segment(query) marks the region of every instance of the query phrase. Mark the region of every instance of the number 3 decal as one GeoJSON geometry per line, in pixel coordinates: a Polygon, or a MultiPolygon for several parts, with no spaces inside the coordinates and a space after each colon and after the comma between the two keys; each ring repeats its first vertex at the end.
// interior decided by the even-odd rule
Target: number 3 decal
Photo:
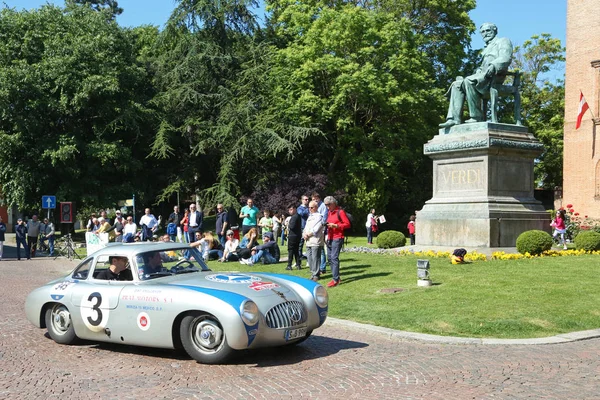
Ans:
{"type": "Polygon", "coordinates": [[[99,332],[105,328],[108,320],[109,310],[108,298],[103,299],[102,294],[98,292],[93,292],[87,297],[83,296],[81,304],[81,313],[84,324],[92,331],[99,332]]]}

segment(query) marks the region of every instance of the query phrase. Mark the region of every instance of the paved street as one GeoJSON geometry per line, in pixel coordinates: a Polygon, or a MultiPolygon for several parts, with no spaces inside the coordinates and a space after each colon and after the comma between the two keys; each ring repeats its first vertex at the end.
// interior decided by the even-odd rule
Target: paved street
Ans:
{"type": "Polygon", "coordinates": [[[503,345],[437,344],[399,339],[329,324],[315,332],[314,336],[295,348],[260,350],[244,353],[230,365],[206,366],[192,361],[182,352],[125,346],[86,343],[75,346],[58,345],[48,338],[45,331],[33,327],[25,318],[23,309],[25,298],[29,291],[53,278],[66,274],[77,263],[66,260],[38,259],[19,261],[9,258],[0,262],[1,297],[3,306],[0,310],[0,399],[76,398],[129,399],[137,398],[156,399],[294,399],[303,398],[326,399],[514,399],[518,398],[547,399],[600,399],[600,339],[549,345],[503,345]]]}

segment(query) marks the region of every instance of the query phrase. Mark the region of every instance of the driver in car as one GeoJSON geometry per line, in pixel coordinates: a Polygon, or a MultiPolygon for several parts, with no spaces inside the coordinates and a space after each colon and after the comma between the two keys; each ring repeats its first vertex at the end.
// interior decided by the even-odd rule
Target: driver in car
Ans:
{"type": "Polygon", "coordinates": [[[133,279],[131,271],[128,267],[129,266],[127,257],[117,256],[111,256],[109,259],[110,267],[102,271],[97,275],[96,279],[105,280],[131,281],[133,279]]]}
{"type": "Polygon", "coordinates": [[[155,273],[165,272],[169,271],[164,267],[160,252],[152,252],[144,255],[143,260],[144,258],[144,265],[140,268],[139,273],[140,279],[145,279],[143,278],[155,273]]]}

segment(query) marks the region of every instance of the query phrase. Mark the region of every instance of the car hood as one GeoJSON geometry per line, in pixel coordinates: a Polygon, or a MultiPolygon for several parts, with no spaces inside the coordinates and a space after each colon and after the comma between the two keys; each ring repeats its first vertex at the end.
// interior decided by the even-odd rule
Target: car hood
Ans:
{"type": "Polygon", "coordinates": [[[272,296],[278,296],[285,300],[291,300],[297,297],[291,294],[291,290],[282,279],[275,277],[258,273],[220,272],[203,272],[172,277],[169,284],[180,286],[188,286],[233,292],[249,298],[272,296]]]}

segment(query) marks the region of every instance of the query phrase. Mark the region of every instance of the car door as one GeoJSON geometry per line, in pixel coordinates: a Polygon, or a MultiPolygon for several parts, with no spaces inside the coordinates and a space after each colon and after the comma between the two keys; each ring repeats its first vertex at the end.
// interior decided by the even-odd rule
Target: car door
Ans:
{"type": "Polygon", "coordinates": [[[80,338],[93,340],[106,341],[111,341],[110,324],[119,318],[119,313],[118,306],[121,293],[124,287],[133,285],[133,281],[118,281],[100,280],[95,278],[99,271],[106,268],[108,260],[108,256],[99,256],[94,262],[92,269],[86,280],[81,282],[73,288],[71,298],[73,305],[79,310],[74,316],[74,324],[77,334],[80,338]]]}

